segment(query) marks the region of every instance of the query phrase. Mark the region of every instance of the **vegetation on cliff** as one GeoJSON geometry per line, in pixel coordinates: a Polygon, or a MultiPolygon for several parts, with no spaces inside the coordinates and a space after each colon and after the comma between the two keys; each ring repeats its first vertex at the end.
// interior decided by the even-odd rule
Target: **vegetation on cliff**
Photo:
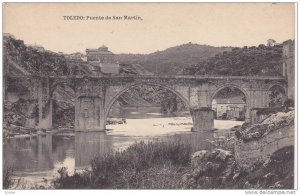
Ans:
{"type": "Polygon", "coordinates": [[[262,76],[266,75],[271,76],[277,76],[281,75],[282,59],[282,45],[277,45],[272,47],[266,46],[262,44],[257,47],[253,46],[254,47],[235,48],[230,51],[225,51],[221,54],[210,58],[204,61],[199,62],[195,65],[188,67],[183,70],[183,74],[190,75],[223,75],[230,76],[228,75],[237,76],[262,76]]]}
{"type": "Polygon", "coordinates": [[[149,71],[159,75],[170,74],[168,75],[175,74],[184,68],[198,63],[225,51],[231,51],[232,47],[215,47],[211,46],[188,43],[177,46],[168,48],[168,49],[148,54],[117,54],[118,61],[122,63],[135,64],[139,64],[149,71]]]}
{"type": "MultiPolygon", "coordinates": [[[[17,40],[10,37],[5,39],[3,45],[5,57],[11,60],[19,66],[23,68],[31,74],[55,75],[70,75],[75,70],[76,64],[68,62],[66,58],[53,52],[44,51],[44,52],[39,51],[31,47],[27,47],[22,40],[17,40]]],[[[8,66],[9,61],[4,61],[4,66],[8,66]]]]}

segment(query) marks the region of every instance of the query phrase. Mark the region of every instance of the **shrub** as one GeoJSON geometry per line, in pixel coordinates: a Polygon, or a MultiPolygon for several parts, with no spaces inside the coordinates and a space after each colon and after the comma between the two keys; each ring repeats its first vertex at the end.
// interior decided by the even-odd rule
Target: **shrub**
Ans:
{"type": "MultiPolygon", "coordinates": [[[[162,171],[165,178],[170,177],[175,179],[174,174],[176,175],[176,171],[174,171],[183,167],[189,167],[192,150],[190,146],[180,143],[150,142],[146,144],[144,141],[133,145],[123,151],[119,151],[115,153],[96,157],[91,162],[91,171],[86,170],[81,173],[76,173],[72,176],[69,176],[65,168],[59,170],[59,177],[54,182],[56,188],[69,188],[67,189],[76,188],[142,188],[147,186],[153,188],[158,187],[159,183],[149,183],[149,177],[159,176],[154,173],[162,171]],[[164,172],[165,167],[168,170],[174,170],[168,172],[164,172]],[[147,185],[145,186],[145,181],[148,181],[147,185]]],[[[175,185],[176,181],[169,181],[169,185],[171,186],[175,185]]]]}

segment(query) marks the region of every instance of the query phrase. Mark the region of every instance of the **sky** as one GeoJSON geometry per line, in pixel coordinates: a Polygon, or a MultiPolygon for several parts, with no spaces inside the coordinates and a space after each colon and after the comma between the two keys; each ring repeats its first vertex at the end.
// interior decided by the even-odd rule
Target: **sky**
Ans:
{"type": "Polygon", "coordinates": [[[50,51],[67,53],[84,52],[86,48],[97,48],[104,44],[114,53],[141,53],[145,54],[190,42],[215,46],[232,46],[236,47],[251,46],[256,46],[260,44],[265,44],[270,37],[280,43],[289,39],[294,39],[295,33],[295,9],[293,3],[168,3],[3,3],[3,32],[12,34],[18,39],[24,40],[25,44],[38,44],[50,51]],[[84,20],[66,20],[64,16],[83,16],[84,20]],[[124,20],[124,16],[139,16],[141,20],[124,20]],[[103,16],[104,20],[91,20],[87,17],[103,16]],[[121,17],[123,20],[113,20],[113,16],[121,17]],[[105,20],[105,16],[110,16],[112,20],[105,20]]]}

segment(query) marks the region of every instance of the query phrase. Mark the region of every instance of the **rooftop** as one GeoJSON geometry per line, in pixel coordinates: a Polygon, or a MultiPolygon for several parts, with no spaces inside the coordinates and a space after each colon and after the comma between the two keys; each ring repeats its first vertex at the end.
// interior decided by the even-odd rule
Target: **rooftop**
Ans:
{"type": "Polygon", "coordinates": [[[103,45],[97,49],[86,49],[86,53],[90,53],[101,54],[114,54],[112,52],[107,49],[109,48],[104,45],[103,45]]]}

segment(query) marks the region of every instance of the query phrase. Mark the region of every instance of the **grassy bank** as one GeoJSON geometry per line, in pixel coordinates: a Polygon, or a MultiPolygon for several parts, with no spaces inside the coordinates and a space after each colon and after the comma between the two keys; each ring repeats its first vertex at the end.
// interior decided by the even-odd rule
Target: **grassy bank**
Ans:
{"type": "Polygon", "coordinates": [[[94,158],[91,163],[91,169],[78,172],[71,176],[69,176],[65,168],[59,169],[59,177],[54,180],[53,187],[57,189],[293,189],[294,150],[293,146],[280,149],[272,154],[269,160],[260,164],[255,164],[248,170],[243,169],[237,164],[231,151],[219,149],[207,150],[201,150],[194,154],[190,146],[181,143],[155,142],[146,143],[141,142],[131,146],[125,151],[115,153],[100,157],[94,158]]]}
{"type": "Polygon", "coordinates": [[[59,169],[59,177],[54,182],[54,187],[61,189],[83,189],[87,188],[100,189],[114,188],[125,189],[172,189],[181,188],[180,180],[182,175],[190,168],[190,159],[193,151],[190,146],[179,143],[152,142],[148,143],[140,142],[129,147],[127,150],[94,158],[91,163],[91,170],[85,170],[79,173],[69,176],[65,168],[59,169]]]}

